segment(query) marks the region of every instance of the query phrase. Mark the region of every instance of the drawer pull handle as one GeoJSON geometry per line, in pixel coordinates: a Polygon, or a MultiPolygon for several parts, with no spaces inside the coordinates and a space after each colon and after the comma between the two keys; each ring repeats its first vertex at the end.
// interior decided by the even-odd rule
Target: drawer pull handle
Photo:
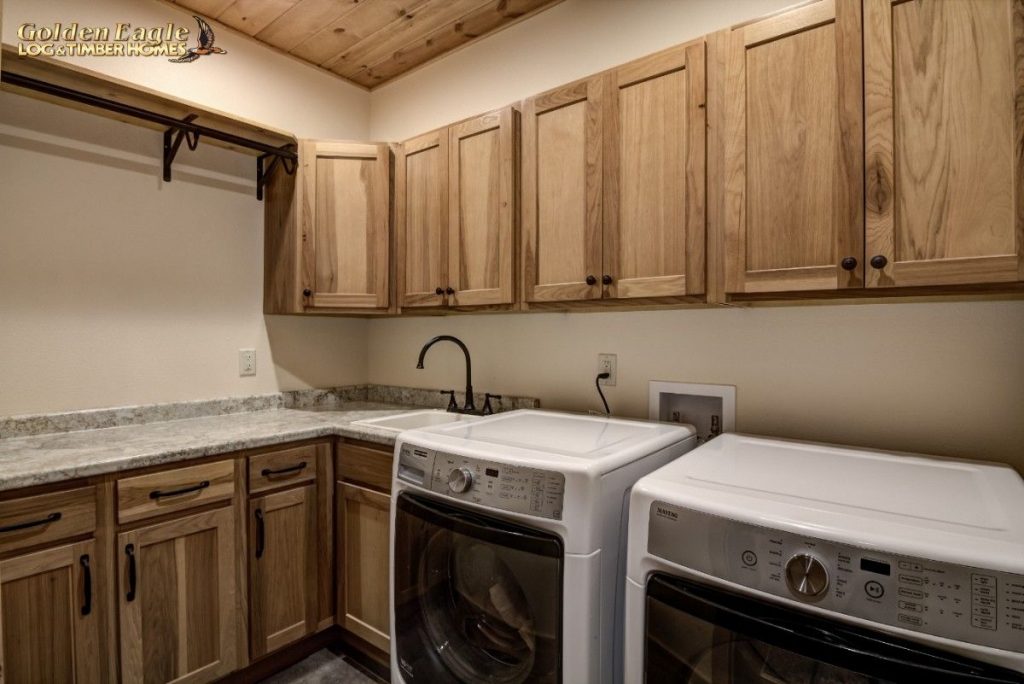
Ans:
{"type": "Polygon", "coordinates": [[[126,601],[130,602],[135,601],[137,584],[137,573],[135,553],[135,548],[134,544],[127,544],[125,548],[128,564],[128,581],[129,587],[126,596],[126,601]]]}
{"type": "Polygon", "coordinates": [[[92,580],[88,554],[80,556],[80,564],[82,568],[83,576],[83,604],[80,611],[82,616],[86,616],[90,614],[92,609],[92,580]]]}
{"type": "Polygon", "coordinates": [[[62,516],[62,512],[55,512],[48,515],[46,518],[0,527],[0,533],[11,532],[28,529],[49,524],[61,520],[62,516]]]}
{"type": "Polygon", "coordinates": [[[307,464],[304,460],[296,465],[275,470],[264,468],[261,472],[262,477],[267,477],[286,474],[300,471],[306,468],[307,464]]]}
{"type": "Polygon", "coordinates": [[[210,486],[209,480],[205,480],[195,485],[179,489],[166,491],[156,490],[150,492],[149,497],[154,500],[164,497],[177,496],[194,492],[200,491],[210,486]]]}
{"type": "Polygon", "coordinates": [[[255,557],[258,559],[262,557],[265,549],[265,530],[264,515],[262,509],[257,509],[255,512],[256,526],[256,544],[255,557]]]}

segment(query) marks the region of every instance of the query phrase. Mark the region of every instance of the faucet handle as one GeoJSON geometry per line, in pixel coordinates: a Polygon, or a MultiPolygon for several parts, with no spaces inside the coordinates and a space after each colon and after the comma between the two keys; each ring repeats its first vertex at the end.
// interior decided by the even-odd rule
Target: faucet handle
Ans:
{"type": "Polygon", "coordinates": [[[494,412],[491,402],[491,399],[496,399],[500,402],[502,398],[502,395],[491,394],[489,393],[485,393],[485,401],[484,406],[482,412],[483,415],[492,415],[494,412]]]}
{"type": "Polygon", "coordinates": [[[458,412],[458,405],[455,398],[455,390],[441,390],[440,394],[449,396],[449,401],[447,406],[446,411],[451,412],[458,412]]]}

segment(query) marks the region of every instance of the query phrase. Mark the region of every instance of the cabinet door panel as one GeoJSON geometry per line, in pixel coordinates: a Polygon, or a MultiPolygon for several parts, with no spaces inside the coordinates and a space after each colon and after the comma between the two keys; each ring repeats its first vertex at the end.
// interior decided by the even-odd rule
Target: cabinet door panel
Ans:
{"type": "Polygon", "coordinates": [[[863,273],[862,78],[860,3],[856,0],[823,0],[744,26],[732,31],[726,68],[726,291],[730,293],[774,292],[860,287],[863,273]],[[852,271],[839,266],[846,256],[857,260],[852,271]]]}
{"type": "Polygon", "coordinates": [[[523,114],[523,270],[525,301],[532,302],[597,299],[601,297],[602,213],[602,77],[595,77],[554,90],[526,101],[523,114]],[[587,283],[588,275],[594,279],[593,285],[587,283]]]}
{"type": "Polygon", "coordinates": [[[866,3],[865,36],[868,181],[867,222],[867,256],[885,256],[885,267],[867,269],[869,287],[959,284],[1013,281],[1024,278],[1020,210],[1022,106],[1020,102],[1024,57],[1022,3],[1017,0],[963,0],[956,2],[892,2],[888,0],[870,0],[866,3]]]}
{"type": "Polygon", "coordinates": [[[455,292],[450,303],[457,306],[508,304],[513,302],[515,212],[516,125],[518,114],[510,107],[451,126],[450,143],[449,281],[455,292]]]}
{"type": "Polygon", "coordinates": [[[96,574],[95,541],[86,541],[0,561],[0,671],[0,682],[101,682],[101,662],[103,658],[100,652],[97,591],[100,579],[96,574]],[[87,582],[86,565],[90,569],[87,582]]]}
{"type": "Polygon", "coordinates": [[[335,308],[386,309],[389,302],[389,230],[390,220],[389,151],[386,145],[347,143],[307,142],[303,144],[303,182],[304,186],[303,225],[305,281],[312,293],[306,306],[335,308]]]}
{"type": "Polygon", "coordinates": [[[446,296],[437,294],[437,288],[445,289],[448,285],[447,259],[448,237],[448,131],[443,129],[415,138],[404,143],[396,161],[396,227],[398,235],[398,268],[399,306],[404,307],[443,306],[446,296]]]}
{"type": "Polygon", "coordinates": [[[337,545],[339,577],[339,614],[343,627],[384,651],[389,651],[390,607],[390,497],[385,494],[339,481],[336,499],[339,508],[337,545]]]}
{"type": "Polygon", "coordinates": [[[700,41],[653,55],[615,70],[608,86],[611,108],[607,123],[609,142],[605,155],[604,216],[604,273],[613,276],[606,295],[619,298],[677,296],[704,292],[705,104],[704,42],[700,41]]]}
{"type": "Polygon", "coordinates": [[[122,679],[126,682],[205,682],[217,679],[234,670],[236,664],[235,643],[236,628],[234,515],[231,507],[197,514],[118,534],[122,679]]]}
{"type": "Polygon", "coordinates": [[[315,631],[317,622],[316,514],[314,484],[253,499],[250,503],[251,640],[253,657],[259,657],[315,631]]]}

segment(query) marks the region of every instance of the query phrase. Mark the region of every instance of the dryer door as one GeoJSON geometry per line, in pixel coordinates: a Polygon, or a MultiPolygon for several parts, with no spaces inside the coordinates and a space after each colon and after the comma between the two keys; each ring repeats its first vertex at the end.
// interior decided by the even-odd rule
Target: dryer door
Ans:
{"type": "Polygon", "coordinates": [[[406,682],[518,684],[522,682],[561,682],[562,541],[554,535],[404,492],[397,499],[394,558],[394,643],[401,676],[406,682]]]}
{"type": "Polygon", "coordinates": [[[930,684],[951,683],[1024,684],[1024,675],[935,650],[879,632],[854,627],[657,572],[649,578],[646,591],[645,660],[645,681],[696,684],[930,684]]]}

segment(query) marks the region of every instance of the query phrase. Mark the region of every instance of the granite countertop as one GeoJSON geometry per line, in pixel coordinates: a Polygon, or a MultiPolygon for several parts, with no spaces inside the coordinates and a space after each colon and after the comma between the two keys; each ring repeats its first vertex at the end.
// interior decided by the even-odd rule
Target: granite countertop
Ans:
{"type": "Polygon", "coordinates": [[[349,401],[306,409],[283,408],[198,417],[132,425],[0,439],[0,491],[76,479],[299,440],[336,435],[390,446],[394,444],[397,432],[352,424],[356,421],[424,408],[420,406],[362,401],[349,401]]]}

